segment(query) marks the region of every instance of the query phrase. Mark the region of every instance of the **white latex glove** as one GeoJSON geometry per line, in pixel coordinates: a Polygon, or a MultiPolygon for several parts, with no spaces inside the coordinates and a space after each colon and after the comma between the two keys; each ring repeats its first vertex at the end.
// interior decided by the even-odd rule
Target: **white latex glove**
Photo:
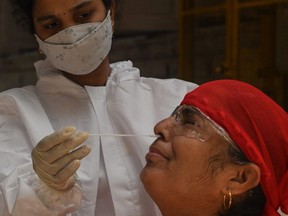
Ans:
{"type": "Polygon", "coordinates": [[[89,154],[91,147],[86,145],[79,147],[88,137],[88,133],[84,132],[76,133],[76,129],[73,127],[66,127],[47,136],[41,140],[33,150],[32,153],[33,167],[39,178],[49,186],[54,189],[58,191],[67,191],[74,187],[75,181],[75,174],[80,165],[80,160],[89,154]]]}

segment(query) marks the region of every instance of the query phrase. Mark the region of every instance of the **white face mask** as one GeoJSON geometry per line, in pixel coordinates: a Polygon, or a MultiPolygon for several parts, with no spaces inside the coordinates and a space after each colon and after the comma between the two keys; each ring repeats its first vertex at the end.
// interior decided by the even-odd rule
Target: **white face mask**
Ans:
{"type": "Polygon", "coordinates": [[[51,62],[53,66],[60,70],[64,71],[71,74],[80,75],[84,75],[89,73],[96,69],[103,61],[108,54],[111,48],[112,38],[113,33],[112,28],[112,23],[110,14],[109,10],[104,22],[99,22],[83,24],[70,27],[63,30],[43,41],[36,35],[36,39],[39,45],[40,50],[46,55],[47,59],[51,62]]]}

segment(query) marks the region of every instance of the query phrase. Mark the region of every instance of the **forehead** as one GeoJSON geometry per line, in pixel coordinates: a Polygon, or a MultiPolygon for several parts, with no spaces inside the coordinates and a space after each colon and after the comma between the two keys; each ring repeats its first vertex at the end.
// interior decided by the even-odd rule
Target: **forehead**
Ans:
{"type": "Polygon", "coordinates": [[[57,14],[70,11],[71,10],[72,10],[78,6],[86,3],[90,3],[97,4],[102,3],[102,0],[35,0],[34,4],[33,13],[35,15],[44,13],[51,14],[57,14]]]}

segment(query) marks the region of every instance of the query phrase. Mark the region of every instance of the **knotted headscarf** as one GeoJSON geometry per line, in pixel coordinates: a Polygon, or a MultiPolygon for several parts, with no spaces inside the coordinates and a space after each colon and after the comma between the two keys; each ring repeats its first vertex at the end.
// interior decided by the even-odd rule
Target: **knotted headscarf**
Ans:
{"type": "Polygon", "coordinates": [[[219,80],[205,83],[186,95],[181,103],[191,105],[197,107],[204,113],[225,129],[232,139],[244,153],[250,161],[258,165],[261,171],[261,178],[260,183],[263,191],[266,197],[266,203],[264,211],[264,216],[279,216],[277,211],[279,206],[284,213],[288,214],[288,115],[282,108],[266,95],[256,88],[244,82],[232,80],[219,80]]]}

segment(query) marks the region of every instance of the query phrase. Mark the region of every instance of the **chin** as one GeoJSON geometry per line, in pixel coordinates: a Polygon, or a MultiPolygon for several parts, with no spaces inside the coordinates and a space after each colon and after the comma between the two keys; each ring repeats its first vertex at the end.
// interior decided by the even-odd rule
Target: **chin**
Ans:
{"type": "Polygon", "coordinates": [[[149,179],[149,170],[146,169],[148,169],[147,164],[142,170],[140,174],[140,179],[144,186],[145,186],[146,183],[149,179]]]}
{"type": "Polygon", "coordinates": [[[145,188],[149,195],[150,195],[150,190],[153,190],[153,188],[158,187],[156,186],[158,181],[156,180],[157,178],[158,177],[154,175],[154,171],[153,168],[147,167],[147,166],[143,168],[140,174],[140,179],[145,188]]]}
{"type": "Polygon", "coordinates": [[[160,181],[156,178],[149,172],[152,171],[148,168],[144,168],[140,174],[140,178],[142,182],[147,193],[156,204],[161,212],[163,216],[166,215],[170,215],[168,214],[164,214],[165,211],[162,210],[166,210],[167,206],[171,206],[167,204],[166,199],[167,191],[163,193],[163,186],[161,183],[161,179],[160,181]]]}
{"type": "Polygon", "coordinates": [[[163,173],[159,172],[159,170],[148,166],[144,167],[140,174],[140,180],[142,181],[142,185],[143,183],[145,189],[152,199],[155,201],[155,197],[159,196],[159,195],[165,186],[163,183],[164,182],[163,179],[163,173]]]}

